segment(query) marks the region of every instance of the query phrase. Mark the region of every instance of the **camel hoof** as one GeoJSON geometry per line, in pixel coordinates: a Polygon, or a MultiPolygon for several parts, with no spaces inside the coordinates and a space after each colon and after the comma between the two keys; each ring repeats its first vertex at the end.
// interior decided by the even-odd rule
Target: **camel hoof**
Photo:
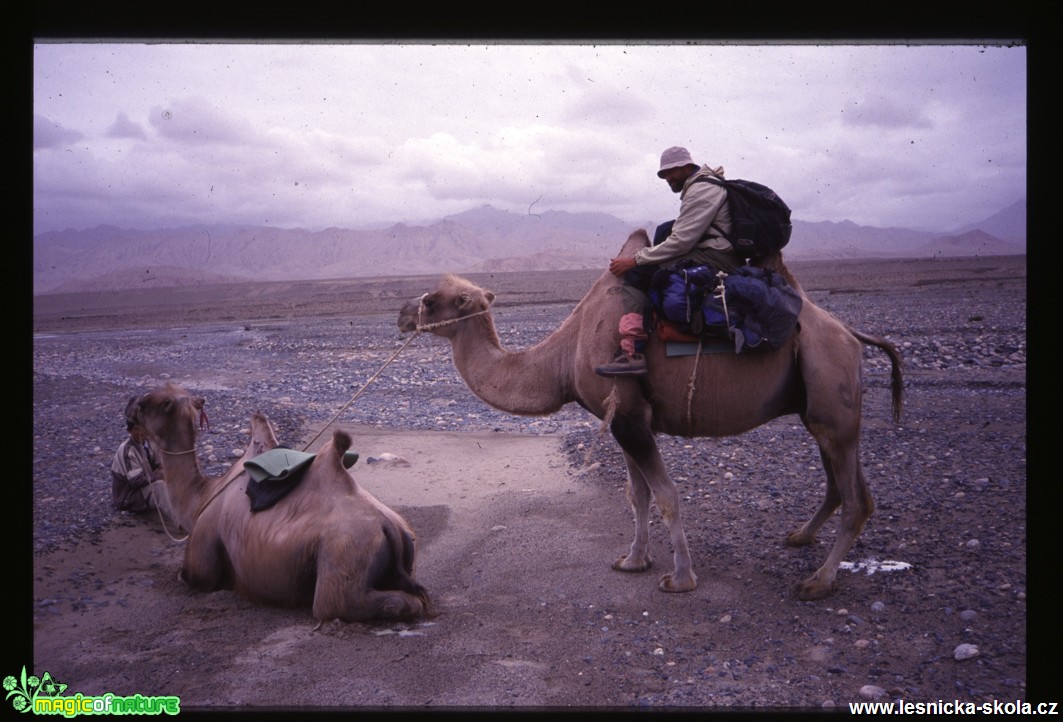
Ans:
{"type": "Polygon", "coordinates": [[[651,568],[652,564],[651,558],[647,557],[640,562],[632,560],[630,555],[624,555],[617,559],[612,566],[613,570],[632,573],[644,572],[651,568]]]}
{"type": "Polygon", "coordinates": [[[833,584],[824,584],[813,577],[795,584],[792,590],[793,596],[802,601],[811,601],[825,598],[829,596],[833,593],[833,584]]]}
{"type": "Polygon", "coordinates": [[[794,547],[799,546],[806,546],[812,544],[815,540],[815,536],[810,534],[804,533],[799,530],[788,535],[785,540],[785,545],[794,547]]]}
{"type": "Polygon", "coordinates": [[[400,620],[408,620],[424,616],[425,609],[420,600],[398,592],[383,601],[380,606],[378,616],[382,618],[400,620]]]}
{"type": "Polygon", "coordinates": [[[674,574],[668,574],[661,577],[659,584],[659,589],[664,592],[677,593],[689,592],[695,590],[697,586],[697,578],[692,573],[689,577],[682,580],[677,580],[674,574]]]}

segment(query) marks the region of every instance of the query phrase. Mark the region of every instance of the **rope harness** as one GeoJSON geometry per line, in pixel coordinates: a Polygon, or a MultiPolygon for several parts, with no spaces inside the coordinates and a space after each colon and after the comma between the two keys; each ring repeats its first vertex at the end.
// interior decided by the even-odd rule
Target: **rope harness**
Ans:
{"type": "MultiPolygon", "coordinates": [[[[693,436],[692,408],[695,391],[695,385],[699,360],[702,352],[703,344],[703,336],[699,334],[698,339],[698,345],[691,376],[688,384],[687,407],[687,415],[688,433],[693,436]]],[[[720,293],[714,294],[716,298],[720,299],[723,309],[725,322],[728,329],[731,326],[727,306],[724,281],[728,274],[722,271],[718,271],[716,275],[719,280],[718,288],[720,293]]]]}
{"type": "MultiPolygon", "coordinates": [[[[397,350],[384,363],[338,412],[331,417],[317,434],[303,448],[305,452],[365,390],[375,381],[388,365],[394,361],[422,332],[454,324],[476,316],[484,315],[490,312],[489,308],[467,315],[428,324],[422,323],[425,305],[424,301],[428,294],[424,293],[419,300],[417,319],[414,334],[397,350]]],[[[197,520],[213,500],[240,475],[236,474],[230,480],[213,492],[209,498],[202,504],[196,514],[197,520]]],[[[160,519],[167,534],[174,541],[178,542],[187,540],[188,535],[181,539],[175,538],[166,527],[161,510],[158,510],[160,519]]],[[[173,452],[159,448],[164,453],[172,455],[180,455],[193,453],[197,449],[193,448],[185,451],[173,452]]],[[[205,413],[201,411],[200,425],[201,429],[207,420],[205,413]]]]}
{"type": "MultiPolygon", "coordinates": [[[[160,522],[166,534],[172,541],[179,542],[187,540],[189,535],[187,533],[184,537],[179,539],[172,534],[167,526],[162,509],[156,506],[156,510],[158,514],[160,522]]],[[[191,449],[180,451],[172,451],[159,447],[160,452],[173,456],[191,454],[196,451],[194,444],[191,449]]],[[[200,414],[199,421],[201,430],[205,428],[209,431],[209,420],[204,409],[200,409],[200,414]]],[[[163,478],[161,483],[166,484],[165,478],[163,478]]],[[[200,513],[203,513],[201,508],[200,513]]]]}
{"type": "Polygon", "coordinates": [[[477,316],[489,313],[490,309],[486,309],[468,315],[423,325],[422,320],[425,306],[424,301],[428,294],[420,296],[418,307],[418,318],[414,333],[381,367],[322,428],[304,447],[305,452],[330,425],[357,399],[391,362],[423,332],[450,325],[477,316]]]}

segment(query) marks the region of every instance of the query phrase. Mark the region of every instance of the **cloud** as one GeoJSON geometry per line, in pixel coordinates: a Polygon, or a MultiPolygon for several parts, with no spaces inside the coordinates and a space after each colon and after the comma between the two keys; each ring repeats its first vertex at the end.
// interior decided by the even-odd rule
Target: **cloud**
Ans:
{"type": "Polygon", "coordinates": [[[258,140],[260,134],[246,119],[224,110],[200,96],[173,101],[164,107],[152,106],[149,122],[158,132],[162,138],[172,141],[197,145],[216,144],[248,144],[258,140]]]}
{"type": "Polygon", "coordinates": [[[849,220],[866,225],[902,225],[914,220],[940,228],[966,213],[992,212],[1025,193],[1025,51],[1021,48],[838,46],[423,44],[57,44],[34,46],[34,187],[36,232],[61,224],[79,227],[98,218],[119,226],[132,216],[171,226],[177,218],[283,223],[307,227],[425,220],[487,203],[510,210],[601,210],[635,222],[673,218],[679,201],[655,176],[660,151],[671,145],[687,145],[699,162],[726,166],[728,176],[762,181],[779,191],[800,219],[849,220]]]}
{"type": "Polygon", "coordinates": [[[124,139],[147,140],[147,135],[143,128],[138,124],[130,120],[128,116],[123,112],[119,112],[114,122],[108,129],[106,133],[106,137],[117,139],[124,139]]]}
{"type": "Polygon", "coordinates": [[[75,130],[69,129],[39,114],[34,114],[33,119],[34,124],[33,137],[33,149],[48,149],[61,148],[77,142],[84,138],[84,134],[75,130]]]}
{"type": "Polygon", "coordinates": [[[857,127],[865,127],[891,129],[924,129],[933,127],[931,120],[925,116],[926,108],[909,105],[883,97],[866,97],[842,109],[842,124],[857,127]]]}
{"type": "Polygon", "coordinates": [[[485,204],[522,212],[533,205],[548,210],[619,212],[623,218],[632,188],[644,187],[652,196],[661,193],[654,183],[655,161],[617,136],[595,131],[536,125],[500,128],[492,137],[464,142],[447,133],[435,133],[425,138],[412,138],[389,154],[388,162],[378,168],[378,183],[392,186],[399,197],[416,197],[422,194],[450,212],[485,204]]]}
{"type": "Polygon", "coordinates": [[[576,98],[565,108],[562,117],[565,121],[596,124],[607,127],[629,127],[652,118],[655,110],[652,104],[630,92],[621,90],[593,89],[576,98]]]}

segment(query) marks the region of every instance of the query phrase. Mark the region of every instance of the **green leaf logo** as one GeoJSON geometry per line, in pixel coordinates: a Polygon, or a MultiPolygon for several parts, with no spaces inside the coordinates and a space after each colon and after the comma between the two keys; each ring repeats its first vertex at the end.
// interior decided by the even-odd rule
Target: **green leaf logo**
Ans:
{"type": "Polygon", "coordinates": [[[47,671],[41,679],[34,675],[27,676],[26,668],[23,666],[20,677],[8,676],[3,679],[3,688],[7,693],[5,699],[11,699],[12,706],[16,711],[27,712],[31,710],[35,699],[39,696],[55,697],[67,689],[68,685],[58,682],[47,671]]]}

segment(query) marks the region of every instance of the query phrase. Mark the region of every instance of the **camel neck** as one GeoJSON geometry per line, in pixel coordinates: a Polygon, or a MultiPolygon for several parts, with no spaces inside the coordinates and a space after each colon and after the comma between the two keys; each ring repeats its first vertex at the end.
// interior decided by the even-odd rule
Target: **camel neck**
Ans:
{"type": "Polygon", "coordinates": [[[571,400],[564,391],[566,385],[560,381],[561,370],[571,365],[563,362],[565,344],[559,336],[560,329],[540,343],[525,350],[511,351],[503,348],[498,340],[491,315],[467,323],[451,338],[454,364],[463,379],[476,396],[493,407],[519,415],[543,415],[552,413],[571,400]]]}
{"type": "Polygon", "coordinates": [[[204,476],[200,468],[194,445],[190,443],[191,448],[187,451],[170,451],[163,449],[160,444],[162,466],[168,495],[180,523],[186,529],[192,529],[204,494],[208,493],[210,479],[204,476]]]}

